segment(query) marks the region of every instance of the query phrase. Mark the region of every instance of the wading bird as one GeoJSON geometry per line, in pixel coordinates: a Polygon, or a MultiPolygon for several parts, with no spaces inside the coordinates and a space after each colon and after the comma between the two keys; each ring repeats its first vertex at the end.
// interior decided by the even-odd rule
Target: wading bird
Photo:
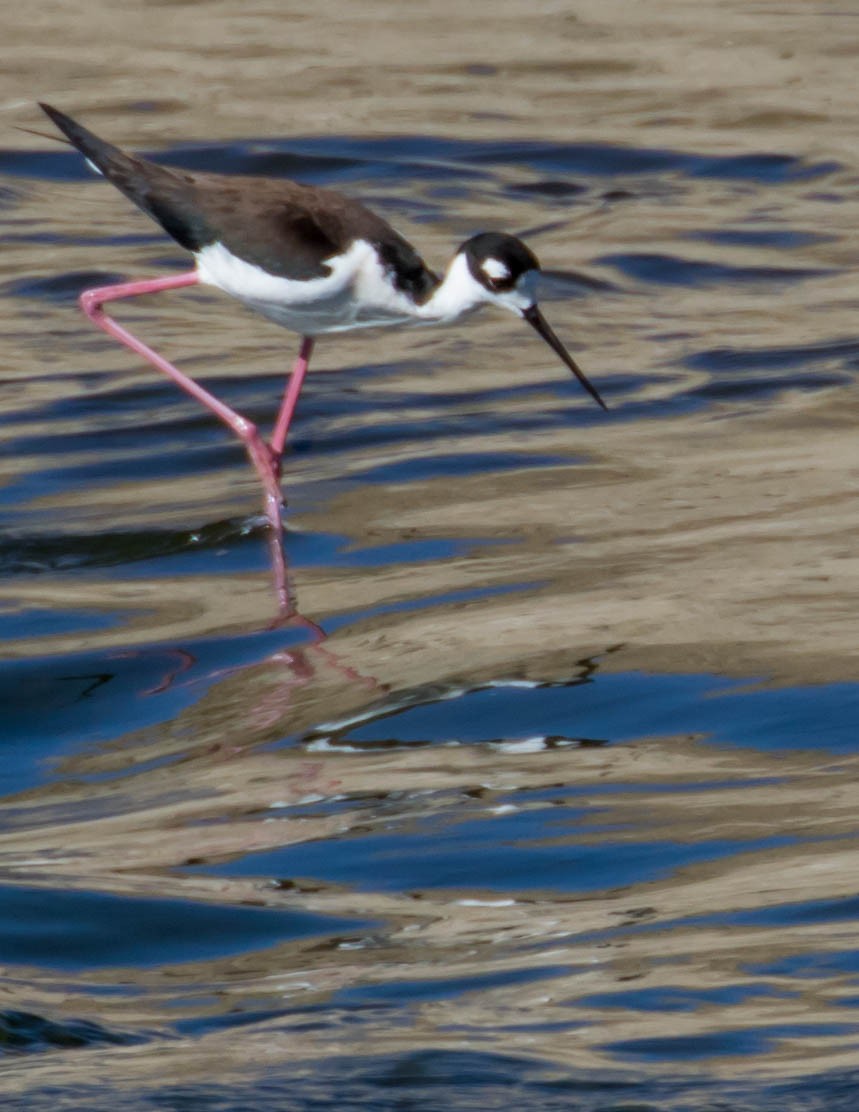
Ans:
{"type": "Polygon", "coordinates": [[[443,278],[431,271],[410,244],[373,211],[338,192],[277,179],[186,172],[162,166],[127,153],[100,138],[57,109],[42,103],[40,107],[90,164],[195,257],[195,269],[186,273],[85,290],[79,300],[90,320],[171,378],[180,388],[199,401],[240,438],[263,485],[265,512],[280,551],[282,498],[280,480],[283,450],[315,341],[318,335],[367,327],[449,323],[486,304],[509,310],[533,327],[603,409],[605,403],[544,319],[535,298],[539,264],[531,249],[512,235],[490,232],[471,237],[456,252],[443,278]],[[106,302],[198,284],[214,286],[303,337],[299,354],[292,370],[270,440],[266,441],[256,427],[105,314],[106,302]]]}

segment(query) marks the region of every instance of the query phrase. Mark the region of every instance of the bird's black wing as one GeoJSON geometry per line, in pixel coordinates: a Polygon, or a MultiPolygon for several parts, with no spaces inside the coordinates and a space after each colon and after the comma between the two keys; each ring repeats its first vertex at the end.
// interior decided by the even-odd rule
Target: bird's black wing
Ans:
{"type": "Polygon", "coordinates": [[[46,104],[39,105],[69,140],[111,183],[158,223],[182,246],[194,252],[214,239],[213,229],[208,226],[205,217],[193,203],[193,177],[155,164],[128,154],[97,136],[65,114],[46,104]]]}

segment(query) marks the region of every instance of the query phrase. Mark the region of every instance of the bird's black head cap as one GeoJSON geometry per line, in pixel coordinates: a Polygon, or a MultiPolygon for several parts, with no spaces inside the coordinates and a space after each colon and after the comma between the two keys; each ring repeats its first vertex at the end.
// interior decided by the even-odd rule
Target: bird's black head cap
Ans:
{"type": "Polygon", "coordinates": [[[494,232],[487,232],[476,235],[463,244],[459,251],[466,257],[471,274],[479,283],[492,292],[502,292],[513,289],[522,275],[529,271],[538,271],[540,267],[536,256],[521,240],[509,234],[494,232]]]}

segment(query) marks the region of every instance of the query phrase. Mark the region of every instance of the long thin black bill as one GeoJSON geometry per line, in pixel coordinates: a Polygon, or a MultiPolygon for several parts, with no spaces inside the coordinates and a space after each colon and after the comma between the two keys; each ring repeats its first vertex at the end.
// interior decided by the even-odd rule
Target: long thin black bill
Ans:
{"type": "Polygon", "coordinates": [[[523,317],[548,344],[574,374],[585,389],[604,410],[608,408],[597,390],[573,360],[542,315],[538,307],[534,305],[523,311],[523,317]]]}

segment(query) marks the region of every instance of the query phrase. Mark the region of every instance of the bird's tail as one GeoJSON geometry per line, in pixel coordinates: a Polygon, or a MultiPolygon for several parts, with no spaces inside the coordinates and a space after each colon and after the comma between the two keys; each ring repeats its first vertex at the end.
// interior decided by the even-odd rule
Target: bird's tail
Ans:
{"type": "Polygon", "coordinates": [[[132,157],[113,145],[100,138],[67,115],[52,106],[40,102],[39,106],[66,137],[93,165],[101,173],[113,184],[139,205],[140,201],[133,193],[133,180],[139,173],[140,160],[132,157]]]}
{"type": "Polygon", "coordinates": [[[105,178],[158,223],[185,248],[194,250],[211,238],[199,214],[195,212],[192,199],[193,185],[189,176],[131,155],[102,139],[56,108],[40,102],[40,107],[72,144],[105,178]]]}

